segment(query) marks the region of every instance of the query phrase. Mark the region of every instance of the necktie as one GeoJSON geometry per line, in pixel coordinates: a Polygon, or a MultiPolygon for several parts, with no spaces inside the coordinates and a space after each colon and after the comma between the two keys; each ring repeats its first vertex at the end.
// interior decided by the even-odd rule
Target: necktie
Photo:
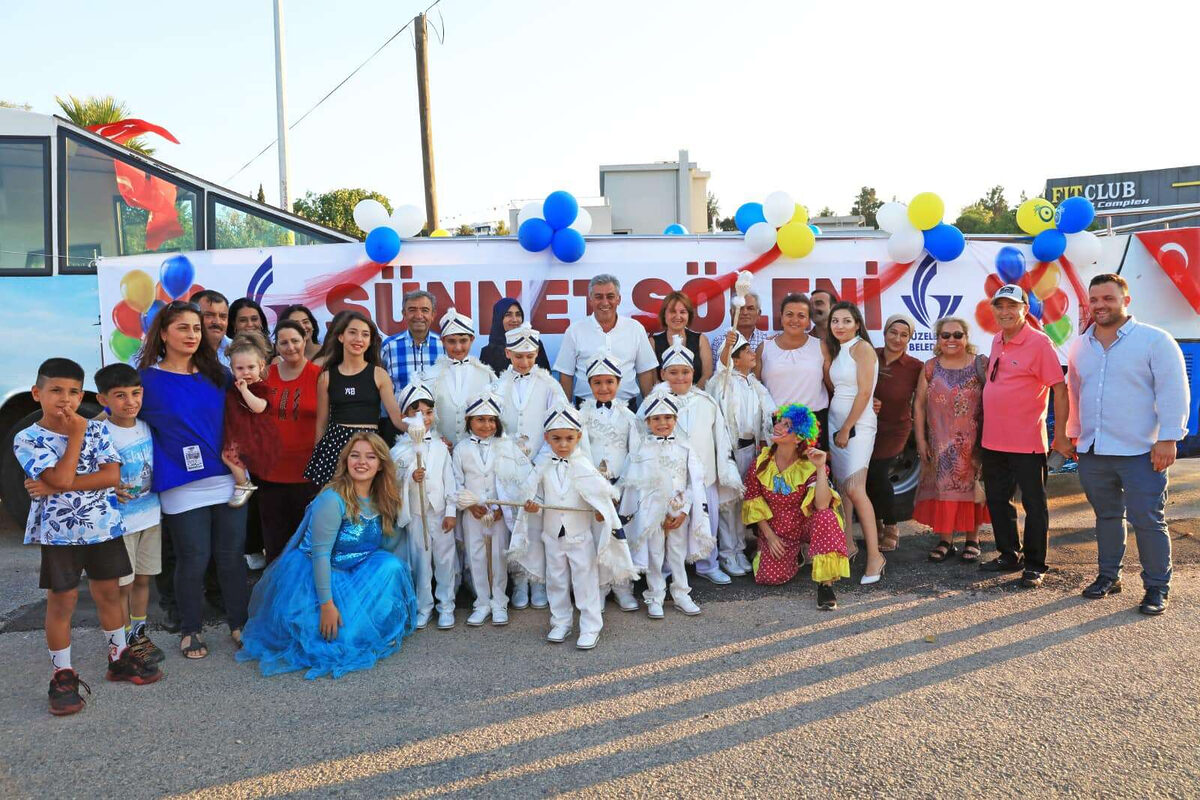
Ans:
{"type": "Polygon", "coordinates": [[[668,436],[660,436],[656,437],[658,441],[663,442],[671,442],[675,441],[675,435],[670,435],[668,436]]]}
{"type": "Polygon", "coordinates": [[[612,401],[596,401],[596,408],[603,408],[612,409],[612,401]]]}
{"type": "Polygon", "coordinates": [[[476,443],[480,447],[488,447],[490,444],[490,439],[482,439],[476,436],[472,435],[470,438],[472,442],[476,443]]]}
{"type": "Polygon", "coordinates": [[[568,460],[557,457],[551,457],[555,467],[557,477],[560,483],[565,481],[568,460]]]}
{"type": "Polygon", "coordinates": [[[463,365],[467,363],[466,359],[462,360],[450,359],[450,363],[453,365],[463,365]]]}

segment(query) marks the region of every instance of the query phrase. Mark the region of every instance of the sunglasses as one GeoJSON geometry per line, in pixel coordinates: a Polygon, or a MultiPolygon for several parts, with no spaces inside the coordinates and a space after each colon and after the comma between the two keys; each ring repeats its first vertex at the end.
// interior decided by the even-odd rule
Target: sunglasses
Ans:
{"type": "Polygon", "coordinates": [[[946,340],[952,338],[956,340],[962,340],[966,334],[960,331],[955,332],[943,332],[939,333],[939,339],[946,340]]]}

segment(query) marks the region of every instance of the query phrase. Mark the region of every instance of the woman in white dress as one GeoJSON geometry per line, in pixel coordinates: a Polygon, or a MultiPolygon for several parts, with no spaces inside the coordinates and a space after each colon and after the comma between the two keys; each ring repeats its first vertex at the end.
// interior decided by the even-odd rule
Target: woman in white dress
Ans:
{"type": "MultiPolygon", "coordinates": [[[[861,313],[853,303],[843,301],[835,304],[830,313],[826,344],[831,360],[827,375],[834,391],[830,400],[828,421],[832,471],[841,493],[843,505],[858,517],[867,547],[867,562],[862,584],[876,583],[881,579],[886,562],[879,549],[875,513],[866,491],[866,476],[873,450],[878,421],[871,402],[878,373],[878,359],[870,342],[864,340],[866,328],[861,313]]],[[[846,528],[849,549],[854,550],[851,517],[848,512],[846,528]]]]}

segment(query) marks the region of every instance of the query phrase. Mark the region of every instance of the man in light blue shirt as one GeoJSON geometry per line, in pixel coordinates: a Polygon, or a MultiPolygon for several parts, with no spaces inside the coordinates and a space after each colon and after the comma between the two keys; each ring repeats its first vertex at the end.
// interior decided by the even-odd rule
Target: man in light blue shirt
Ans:
{"type": "Polygon", "coordinates": [[[1169,467],[1176,459],[1177,442],[1187,435],[1189,392],[1183,356],[1176,342],[1164,330],[1138,322],[1127,313],[1130,301],[1127,282],[1117,274],[1099,274],[1089,282],[1089,306],[1094,323],[1073,342],[1068,358],[1068,378],[1072,408],[1067,432],[1078,452],[1080,482],[1096,515],[1099,577],[1082,592],[1085,597],[1099,598],[1122,591],[1120,574],[1126,543],[1125,519],[1133,526],[1138,545],[1145,594],[1138,610],[1146,614],[1161,614],[1167,607],[1172,570],[1170,541],[1165,515],[1169,467]]]}

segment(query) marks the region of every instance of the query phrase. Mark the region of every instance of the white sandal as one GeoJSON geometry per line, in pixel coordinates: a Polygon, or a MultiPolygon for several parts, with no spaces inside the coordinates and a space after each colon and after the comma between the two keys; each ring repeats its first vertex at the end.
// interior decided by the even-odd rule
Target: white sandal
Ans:
{"type": "Polygon", "coordinates": [[[248,500],[250,496],[258,487],[250,482],[243,484],[236,484],[231,498],[228,502],[228,505],[235,508],[243,506],[248,500]]]}

